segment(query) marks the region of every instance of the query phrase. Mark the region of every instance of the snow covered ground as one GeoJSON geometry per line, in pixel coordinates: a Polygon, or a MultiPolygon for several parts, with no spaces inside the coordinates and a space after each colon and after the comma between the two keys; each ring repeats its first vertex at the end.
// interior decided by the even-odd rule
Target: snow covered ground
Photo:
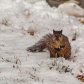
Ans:
{"type": "Polygon", "coordinates": [[[83,75],[84,73],[84,25],[79,22],[76,18],[67,14],[63,12],[57,8],[52,8],[44,1],[46,0],[23,0],[25,1],[19,0],[0,0],[0,84],[83,84],[83,82],[82,82],[75,77],[78,75],[83,75]],[[70,42],[72,47],[72,51],[70,60],[66,60],[63,58],[51,59],[49,56],[49,52],[42,52],[34,53],[28,52],[26,51],[27,47],[28,47],[34,44],[43,36],[46,34],[51,33],[52,33],[53,28],[55,30],[63,30],[63,34],[67,36],[68,36],[70,42]],[[33,36],[26,32],[28,31],[33,31],[35,32],[33,36]],[[75,35],[76,35],[76,39],[75,41],[71,41],[74,36],[75,35]]]}

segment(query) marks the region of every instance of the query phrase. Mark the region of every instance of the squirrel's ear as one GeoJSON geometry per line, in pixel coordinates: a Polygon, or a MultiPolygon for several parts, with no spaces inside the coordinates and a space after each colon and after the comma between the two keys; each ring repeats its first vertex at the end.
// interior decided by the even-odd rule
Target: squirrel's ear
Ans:
{"type": "Polygon", "coordinates": [[[62,35],[62,30],[60,32],[62,35]]]}
{"type": "Polygon", "coordinates": [[[55,32],[53,28],[53,30],[53,35],[55,32]]]}

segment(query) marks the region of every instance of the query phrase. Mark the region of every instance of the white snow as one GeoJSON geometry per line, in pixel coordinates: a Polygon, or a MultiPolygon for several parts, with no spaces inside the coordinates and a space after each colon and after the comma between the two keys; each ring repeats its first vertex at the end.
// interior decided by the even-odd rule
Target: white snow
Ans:
{"type": "Polygon", "coordinates": [[[79,17],[84,17],[84,9],[79,6],[75,3],[66,3],[59,5],[59,7],[58,8],[67,13],[74,16],[79,17]]]}
{"type": "Polygon", "coordinates": [[[47,1],[42,1],[34,0],[34,2],[30,0],[26,1],[18,0],[0,0],[0,84],[83,84],[83,83],[75,77],[79,74],[83,74],[84,72],[84,25],[79,22],[74,16],[70,16],[57,8],[53,7],[52,9],[46,2],[47,1]],[[51,33],[52,33],[53,28],[55,30],[63,30],[63,34],[67,36],[68,37],[72,47],[72,51],[70,60],[66,60],[63,58],[51,59],[49,56],[49,52],[42,52],[34,53],[28,52],[26,51],[27,47],[28,47],[34,44],[43,36],[46,34],[51,33]],[[28,32],[27,34],[27,30],[32,30],[36,31],[34,35],[35,36],[31,36],[28,32]],[[74,41],[71,40],[76,32],[76,40],[74,41]],[[66,69],[70,72],[65,72],[65,70],[66,69]],[[29,14],[28,18],[25,17],[29,14]],[[82,72],[79,71],[82,70],[82,72]]]}

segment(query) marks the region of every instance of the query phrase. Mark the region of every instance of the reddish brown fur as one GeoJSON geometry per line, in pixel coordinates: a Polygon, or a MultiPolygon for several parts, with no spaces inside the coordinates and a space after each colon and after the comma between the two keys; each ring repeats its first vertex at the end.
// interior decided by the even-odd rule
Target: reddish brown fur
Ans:
{"type": "Polygon", "coordinates": [[[36,52],[36,51],[40,52],[44,49],[47,48],[48,49],[50,53],[50,57],[53,58],[51,57],[56,57],[56,53],[57,55],[57,57],[64,57],[65,59],[69,59],[71,54],[71,48],[68,38],[62,34],[62,31],[54,31],[53,29],[53,34],[48,34],[43,37],[44,38],[39,41],[33,46],[28,48],[27,51],[36,52]]]}

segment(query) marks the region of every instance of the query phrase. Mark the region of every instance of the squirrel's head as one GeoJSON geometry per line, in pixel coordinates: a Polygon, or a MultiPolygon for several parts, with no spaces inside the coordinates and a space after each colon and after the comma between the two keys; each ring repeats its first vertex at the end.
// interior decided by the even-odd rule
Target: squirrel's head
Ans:
{"type": "Polygon", "coordinates": [[[53,46],[56,51],[59,51],[65,47],[63,43],[63,39],[62,30],[61,31],[57,31],[53,30],[53,36],[52,40],[53,42],[53,46]]]}
{"type": "Polygon", "coordinates": [[[62,36],[62,29],[61,31],[57,31],[53,30],[53,42],[60,41],[62,41],[63,37],[62,36]]]}

